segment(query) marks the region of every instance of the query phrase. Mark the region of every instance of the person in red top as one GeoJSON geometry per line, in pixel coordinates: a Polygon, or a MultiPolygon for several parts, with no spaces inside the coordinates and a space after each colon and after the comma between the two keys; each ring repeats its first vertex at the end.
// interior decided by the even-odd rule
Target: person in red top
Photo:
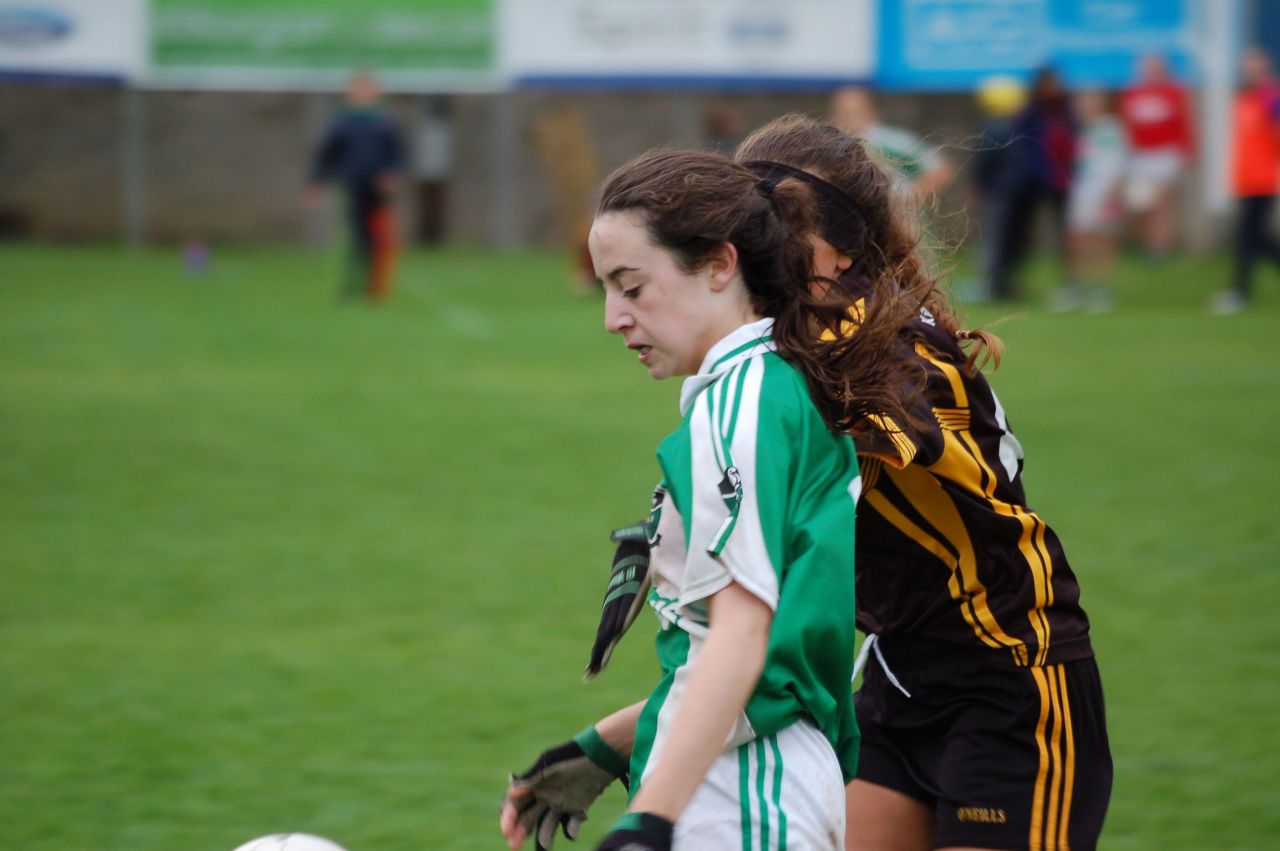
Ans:
{"type": "Polygon", "coordinates": [[[1125,193],[1128,208],[1139,217],[1144,245],[1152,259],[1163,259],[1172,248],[1176,238],[1176,193],[1179,177],[1194,158],[1195,144],[1190,106],[1185,91],[1171,77],[1164,57],[1153,54],[1141,59],[1138,81],[1122,94],[1120,110],[1132,153],[1125,193]]]}
{"type": "Polygon", "coordinates": [[[1235,250],[1235,265],[1232,288],[1216,294],[1211,307],[1212,312],[1222,314],[1239,312],[1246,306],[1252,294],[1251,277],[1259,255],[1264,254],[1280,266],[1280,243],[1266,230],[1280,186],[1280,84],[1272,70],[1270,58],[1257,48],[1246,51],[1242,63],[1241,87],[1234,104],[1231,176],[1233,190],[1240,203],[1235,250]]]}

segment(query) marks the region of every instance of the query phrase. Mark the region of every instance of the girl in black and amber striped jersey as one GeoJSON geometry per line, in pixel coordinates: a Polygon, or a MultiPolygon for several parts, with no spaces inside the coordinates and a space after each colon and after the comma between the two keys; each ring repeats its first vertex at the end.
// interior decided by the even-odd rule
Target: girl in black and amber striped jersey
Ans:
{"type": "Polygon", "coordinates": [[[858,296],[861,309],[871,309],[887,281],[916,295],[923,307],[902,348],[924,378],[909,425],[862,421],[852,428],[864,473],[856,536],[858,626],[867,634],[861,655],[870,661],[855,702],[863,739],[857,778],[847,787],[847,850],[858,849],[1004,848],[1083,849],[1095,847],[1110,796],[1112,773],[1101,686],[1077,583],[1056,533],[1028,506],[1021,480],[1024,453],[979,362],[1000,362],[1000,341],[985,332],[965,332],[916,251],[914,233],[891,205],[889,181],[871,162],[861,142],[826,124],[789,116],[755,131],[738,149],[737,158],[765,179],[804,181],[819,199],[823,222],[814,242],[815,272],[858,296]]]}

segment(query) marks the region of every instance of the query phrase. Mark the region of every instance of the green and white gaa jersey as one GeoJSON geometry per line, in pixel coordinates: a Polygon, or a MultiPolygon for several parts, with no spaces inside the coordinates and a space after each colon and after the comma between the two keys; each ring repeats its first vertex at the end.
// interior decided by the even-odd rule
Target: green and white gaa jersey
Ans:
{"type": "Polygon", "coordinates": [[[807,721],[832,744],[847,780],[856,768],[858,735],[852,707],[850,680],[854,647],[854,512],[860,486],[854,443],[846,436],[831,434],[811,400],[804,377],[776,353],[770,336],[771,318],[744,325],[711,348],[699,372],[685,381],[681,395],[682,424],[657,449],[664,480],[655,492],[649,523],[653,588],[649,601],[661,620],[657,646],[663,677],[640,718],[631,775],[643,779],[645,767],[655,762],[708,629],[709,596],[735,582],[774,609],[765,669],[725,748],[775,734],[798,721],[807,721]]]}

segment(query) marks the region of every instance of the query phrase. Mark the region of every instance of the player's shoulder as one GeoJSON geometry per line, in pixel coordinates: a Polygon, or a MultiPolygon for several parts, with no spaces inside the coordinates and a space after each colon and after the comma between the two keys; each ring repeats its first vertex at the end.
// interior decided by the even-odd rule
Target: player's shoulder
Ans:
{"type": "Polygon", "coordinates": [[[795,437],[801,433],[821,426],[822,419],[812,398],[808,382],[800,369],[774,350],[755,356],[752,360],[756,362],[757,389],[753,396],[746,397],[754,401],[749,414],[757,422],[757,430],[779,431],[795,437]]]}
{"type": "Polygon", "coordinates": [[[906,346],[905,357],[929,361],[944,360],[952,364],[961,364],[965,362],[966,356],[954,334],[925,307],[922,307],[912,326],[914,345],[909,337],[906,346]],[[927,353],[921,353],[920,348],[922,344],[927,353]]]}
{"type": "Polygon", "coordinates": [[[806,407],[808,403],[807,385],[799,370],[774,350],[765,350],[741,359],[718,375],[697,393],[695,404],[705,406],[724,426],[743,417],[776,419],[790,416],[806,407]]]}
{"type": "Polygon", "coordinates": [[[808,405],[809,401],[807,383],[799,368],[774,350],[758,356],[762,365],[764,378],[763,389],[769,393],[769,401],[785,406],[802,407],[808,405]]]}
{"type": "Polygon", "coordinates": [[[744,385],[750,382],[756,384],[762,397],[767,394],[770,402],[777,404],[785,404],[798,402],[797,393],[804,396],[805,380],[798,368],[774,349],[754,354],[737,365],[731,373],[733,380],[744,385]]]}

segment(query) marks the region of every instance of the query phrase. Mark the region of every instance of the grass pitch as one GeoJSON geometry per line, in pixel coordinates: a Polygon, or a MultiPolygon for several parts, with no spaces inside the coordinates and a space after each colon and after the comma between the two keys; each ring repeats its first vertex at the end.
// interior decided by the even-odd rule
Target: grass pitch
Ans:
{"type": "MultiPolygon", "coordinates": [[[[495,816],[507,773],[608,710],[642,696],[655,679],[648,627],[634,632],[599,682],[580,684],[611,549],[607,529],[643,515],[656,473],[652,447],[676,423],[677,382],[653,383],[603,328],[599,299],[569,294],[558,257],[457,251],[408,255],[393,300],[377,308],[333,302],[336,257],[288,251],[219,251],[207,276],[186,279],[173,252],[0,246],[0,848],[226,850],[258,834],[296,829],[332,837],[354,851],[500,848],[495,816]]],[[[1280,296],[1265,275],[1258,309],[1240,317],[1209,319],[1202,308],[1228,272],[1220,259],[1123,266],[1118,310],[1106,316],[1050,315],[1040,306],[1048,268],[1035,269],[1035,297],[1024,307],[970,309],[974,323],[1013,315],[999,330],[1009,348],[994,382],[1028,455],[1025,478],[1033,506],[1059,531],[1082,584],[1105,684],[1118,775],[1102,846],[1117,849],[1259,849],[1280,836],[1280,652],[1280,532],[1273,514],[1280,459],[1272,434],[1280,413],[1280,296]]],[[[622,804],[617,792],[599,806],[577,847],[589,847],[622,804]]]]}

